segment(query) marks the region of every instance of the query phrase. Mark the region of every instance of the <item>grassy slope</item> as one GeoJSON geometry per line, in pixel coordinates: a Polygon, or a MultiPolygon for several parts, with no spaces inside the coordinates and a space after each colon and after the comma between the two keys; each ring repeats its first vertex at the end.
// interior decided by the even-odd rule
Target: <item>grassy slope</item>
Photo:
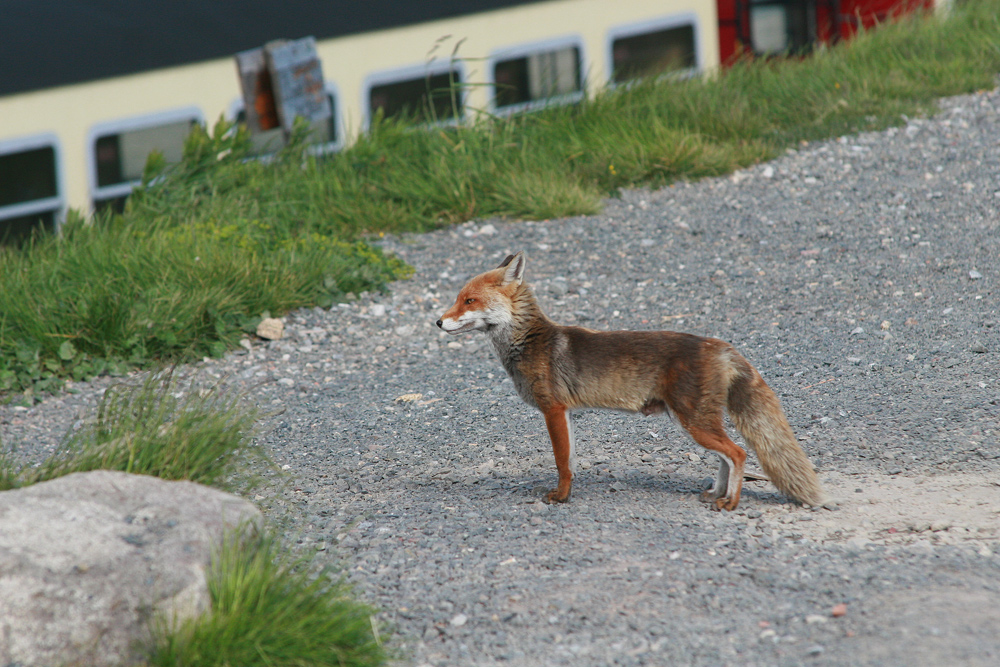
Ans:
{"type": "Polygon", "coordinates": [[[484,119],[470,127],[416,131],[399,124],[383,123],[345,152],[320,160],[303,158],[300,143],[271,162],[246,161],[246,138],[236,132],[192,135],[182,164],[169,170],[151,161],[148,187],[132,196],[126,214],[90,227],[70,223],[63,239],[43,239],[24,249],[0,251],[0,393],[52,389],[65,379],[222,353],[266,311],[276,315],[300,306],[328,304],[342,292],[376,289],[405,274],[405,268],[361,242],[366,234],[426,230],[456,221],[494,215],[543,218],[596,212],[602,197],[622,187],[720,174],[773,156],[795,142],[884,127],[932,110],[936,97],[991,87],[1000,68],[1000,1],[978,0],[964,4],[949,19],[909,20],[882,28],[807,59],[745,62],[713,78],[641,84],[603,93],[581,104],[508,119],[484,119]]]}

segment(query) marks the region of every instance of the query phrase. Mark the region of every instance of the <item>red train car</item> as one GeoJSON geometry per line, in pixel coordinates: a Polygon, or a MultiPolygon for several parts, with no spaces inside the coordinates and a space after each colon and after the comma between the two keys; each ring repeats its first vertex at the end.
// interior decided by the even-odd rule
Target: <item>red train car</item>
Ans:
{"type": "Polygon", "coordinates": [[[828,44],[851,37],[859,27],[868,28],[898,15],[935,8],[935,0],[717,0],[719,27],[720,61],[725,64],[745,55],[766,55],[806,53],[819,44],[828,44]]]}

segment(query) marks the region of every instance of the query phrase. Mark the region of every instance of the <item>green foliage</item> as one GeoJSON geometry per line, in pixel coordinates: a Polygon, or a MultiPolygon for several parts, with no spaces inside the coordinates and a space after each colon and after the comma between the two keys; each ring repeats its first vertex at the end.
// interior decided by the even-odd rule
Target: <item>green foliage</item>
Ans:
{"type": "Polygon", "coordinates": [[[718,175],[774,156],[801,141],[885,127],[933,110],[937,97],[991,87],[1000,68],[1000,1],[970,0],[943,17],[909,18],[858,35],[853,40],[803,58],[746,61],[710,77],[639,82],[601,93],[577,105],[506,118],[484,117],[471,126],[416,128],[404,121],[376,119],[370,132],[339,154],[316,157],[306,147],[300,126],[285,149],[267,159],[253,159],[245,130],[219,122],[211,133],[197,128],[187,140],[182,163],[168,166],[158,154],[150,157],[141,187],[129,199],[124,216],[102,215],[90,226],[74,215],[61,239],[36,237],[19,248],[0,249],[0,395],[29,402],[40,392],[58,388],[62,381],[223,354],[266,310],[277,315],[302,306],[330,304],[345,293],[379,289],[408,273],[408,267],[365,243],[365,235],[424,231],[475,217],[544,218],[595,213],[603,196],[637,184],[659,186],[681,179],[718,175]]]}
{"type": "Polygon", "coordinates": [[[228,537],[215,556],[208,577],[212,611],[200,617],[180,624],[162,618],[154,631],[156,644],[149,658],[149,665],[161,667],[218,667],[222,666],[259,667],[364,667],[384,664],[388,655],[381,643],[371,609],[353,600],[348,586],[325,570],[316,574],[310,557],[294,557],[269,533],[258,534],[251,526],[228,537]]]}
{"type": "Polygon", "coordinates": [[[20,465],[11,452],[4,449],[2,443],[0,443],[0,491],[5,491],[21,487],[19,476],[21,469],[20,465]]]}
{"type": "Polygon", "coordinates": [[[212,136],[196,129],[186,143],[184,163],[168,168],[154,158],[146,167],[147,187],[134,193],[124,215],[104,215],[89,225],[76,215],[66,222],[60,238],[38,237],[20,248],[0,248],[0,385],[0,394],[16,392],[28,403],[41,392],[58,389],[66,377],[80,382],[98,375],[224,354],[266,312],[280,314],[299,307],[330,304],[347,293],[383,288],[388,282],[408,275],[409,267],[358,239],[341,237],[288,216],[231,215],[210,205],[235,188],[245,198],[248,173],[276,171],[258,162],[245,162],[246,136],[220,123],[212,136]]]}
{"type": "MultiPolygon", "coordinates": [[[[349,586],[325,570],[317,572],[313,556],[293,556],[271,531],[249,524],[227,536],[216,551],[207,577],[212,610],[204,616],[181,623],[169,618],[153,618],[149,665],[196,667],[311,666],[364,667],[384,664],[387,658],[370,608],[354,600],[349,586]]],[[[168,480],[187,480],[219,487],[245,489],[256,477],[247,471],[271,463],[251,439],[261,414],[219,383],[207,385],[194,381],[178,381],[169,370],[108,388],[101,402],[95,421],[68,437],[63,446],[37,468],[20,468],[13,453],[0,448],[0,492],[78,472],[105,469],[152,475],[168,480]]]]}
{"type": "Polygon", "coordinates": [[[269,460],[254,442],[255,426],[262,416],[257,409],[243,404],[242,399],[219,383],[207,385],[191,380],[180,383],[169,370],[148,374],[136,380],[116,384],[107,389],[100,403],[96,420],[70,435],[56,452],[35,468],[15,471],[9,455],[0,458],[0,489],[5,482],[9,488],[41,482],[73,473],[100,469],[150,475],[169,480],[187,480],[226,489],[238,484],[243,488],[255,480],[248,472],[254,463],[267,467],[269,460]]]}

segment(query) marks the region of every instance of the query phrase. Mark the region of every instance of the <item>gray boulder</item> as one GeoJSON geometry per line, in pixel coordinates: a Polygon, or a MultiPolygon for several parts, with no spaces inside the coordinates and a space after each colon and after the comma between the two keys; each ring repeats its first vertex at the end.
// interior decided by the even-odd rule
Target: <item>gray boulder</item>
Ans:
{"type": "Polygon", "coordinates": [[[106,666],[139,662],[149,635],[149,619],[160,612],[168,619],[182,620],[209,608],[206,574],[212,552],[226,529],[260,517],[258,509],[242,498],[189,482],[169,482],[153,477],[106,471],[75,474],[22,489],[0,493],[0,665],[47,666],[106,666]]]}

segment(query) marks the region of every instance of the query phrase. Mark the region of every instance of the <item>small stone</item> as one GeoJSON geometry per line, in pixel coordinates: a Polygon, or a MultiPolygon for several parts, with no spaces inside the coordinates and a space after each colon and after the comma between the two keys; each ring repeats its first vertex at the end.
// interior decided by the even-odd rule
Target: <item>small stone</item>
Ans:
{"type": "Polygon", "coordinates": [[[294,386],[295,382],[292,378],[280,378],[277,382],[283,386],[290,387],[294,386]]]}
{"type": "Polygon", "coordinates": [[[274,318],[264,318],[258,325],[256,331],[257,336],[263,339],[270,340],[280,340],[283,336],[284,324],[280,319],[274,318]]]}
{"type": "Polygon", "coordinates": [[[549,291],[554,295],[558,297],[563,296],[567,294],[569,289],[567,283],[564,281],[558,280],[552,282],[549,286],[549,291]]]}
{"type": "Polygon", "coordinates": [[[845,616],[847,613],[847,603],[839,603],[833,606],[831,611],[831,615],[835,618],[845,616]]]}
{"type": "Polygon", "coordinates": [[[464,614],[458,614],[451,619],[450,624],[454,627],[461,627],[465,625],[468,621],[468,617],[464,614]]]}
{"type": "Polygon", "coordinates": [[[819,624],[826,623],[828,619],[826,616],[818,614],[813,614],[805,616],[805,622],[808,624],[819,624]]]}
{"type": "Polygon", "coordinates": [[[481,235],[485,235],[489,236],[495,234],[497,231],[495,227],[491,224],[485,224],[480,227],[478,233],[481,235]]]}
{"type": "Polygon", "coordinates": [[[865,548],[867,545],[872,544],[870,540],[862,536],[857,536],[846,540],[846,544],[852,548],[861,549],[865,548]]]}
{"type": "Polygon", "coordinates": [[[383,304],[373,304],[370,308],[370,312],[372,316],[377,317],[381,317],[385,316],[386,312],[386,306],[383,304]]]}
{"type": "Polygon", "coordinates": [[[988,351],[981,341],[975,341],[970,348],[971,352],[979,354],[983,354],[988,351]]]}
{"type": "Polygon", "coordinates": [[[815,645],[807,648],[807,655],[812,656],[816,656],[820,655],[825,652],[825,648],[821,645],[815,645]]]}
{"type": "Polygon", "coordinates": [[[969,273],[969,278],[972,280],[977,280],[982,278],[982,274],[979,272],[975,270],[970,270],[969,273]]]}
{"type": "Polygon", "coordinates": [[[252,345],[248,338],[242,338],[239,343],[240,346],[248,351],[252,351],[252,345]]]}

